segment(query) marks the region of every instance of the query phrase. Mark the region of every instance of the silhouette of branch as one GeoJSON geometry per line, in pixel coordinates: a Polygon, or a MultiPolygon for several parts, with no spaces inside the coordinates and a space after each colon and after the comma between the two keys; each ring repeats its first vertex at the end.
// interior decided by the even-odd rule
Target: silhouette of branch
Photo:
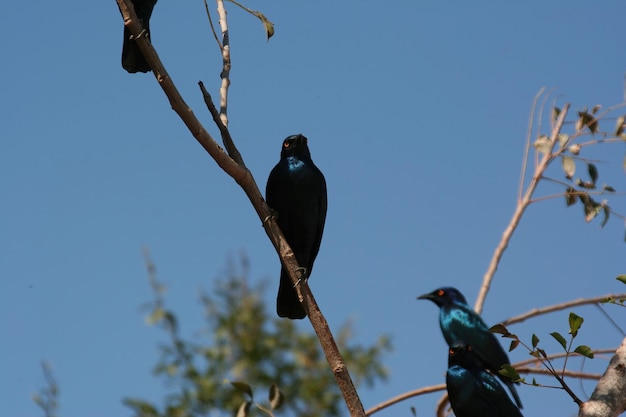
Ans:
{"type": "MultiPolygon", "coordinates": [[[[172,108],[178,115],[194,137],[222,169],[238,183],[248,197],[261,221],[265,231],[277,252],[294,285],[300,280],[296,273],[300,268],[271,211],[265,202],[251,173],[245,166],[240,165],[223,150],[197,119],[190,107],[186,104],[163,65],[157,53],[147,38],[138,36],[142,32],[142,27],[135,14],[132,2],[128,0],[116,0],[122,14],[125,24],[136,38],[137,44],[150,66],[157,81],[168,98],[172,108]]],[[[365,413],[349,373],[330,330],[327,322],[320,310],[306,281],[301,281],[297,288],[301,290],[303,298],[303,306],[315,331],[348,408],[350,415],[354,417],[363,417],[365,413]]],[[[222,74],[222,89],[229,79],[222,74]]],[[[218,1],[218,6],[224,2],[218,1]]],[[[222,35],[227,37],[227,31],[222,35]]],[[[221,13],[221,17],[226,15],[221,13]]]]}

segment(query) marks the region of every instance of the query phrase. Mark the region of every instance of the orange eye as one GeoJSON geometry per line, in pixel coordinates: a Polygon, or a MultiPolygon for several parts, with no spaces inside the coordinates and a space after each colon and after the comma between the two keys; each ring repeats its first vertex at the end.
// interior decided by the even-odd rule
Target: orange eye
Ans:
{"type": "Polygon", "coordinates": [[[437,293],[438,296],[440,297],[444,295],[445,293],[445,291],[443,290],[439,290],[437,293]]]}
{"type": "Polygon", "coordinates": [[[291,144],[289,143],[291,142],[285,141],[283,145],[284,148],[286,148],[290,147],[291,144]]]}

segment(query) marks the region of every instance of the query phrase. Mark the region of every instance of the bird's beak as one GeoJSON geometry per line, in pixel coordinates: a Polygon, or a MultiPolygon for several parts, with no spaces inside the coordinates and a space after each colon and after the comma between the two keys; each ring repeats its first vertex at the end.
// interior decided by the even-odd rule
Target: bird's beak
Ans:
{"type": "Polygon", "coordinates": [[[424,294],[417,297],[418,301],[420,299],[424,299],[433,300],[433,296],[432,293],[426,293],[428,294],[424,294]]]}

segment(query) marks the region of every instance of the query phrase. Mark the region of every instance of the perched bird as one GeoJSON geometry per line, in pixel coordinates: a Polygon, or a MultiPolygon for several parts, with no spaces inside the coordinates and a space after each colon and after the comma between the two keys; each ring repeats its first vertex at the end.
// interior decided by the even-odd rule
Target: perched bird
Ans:
{"type": "MultiPolygon", "coordinates": [[[[304,269],[304,278],[308,279],[320,247],[327,210],[327,194],[325,178],[312,161],[307,144],[307,138],[300,134],[287,137],[283,142],[280,160],[270,173],[266,188],[266,203],[277,213],[277,222],[292,250],[299,265],[304,269]]],[[[302,319],[307,315],[298,299],[297,294],[284,266],[281,271],[279,289],[277,299],[277,312],[280,317],[287,317],[291,319],[302,319]]]]}
{"type": "MultiPolygon", "coordinates": [[[[128,28],[124,25],[124,32],[122,56],[122,65],[124,69],[130,73],[134,73],[141,72],[145,73],[151,70],[142,53],[139,49],[128,28]]],[[[157,0],[133,0],[132,2],[137,16],[145,31],[145,36],[150,37],[149,20],[157,0]]]]}
{"type": "Polygon", "coordinates": [[[495,377],[483,368],[470,345],[456,344],[449,348],[448,368],[446,376],[446,384],[450,403],[456,417],[522,417],[521,413],[511,400],[502,386],[495,377]]]}
{"type": "Polygon", "coordinates": [[[458,289],[451,287],[442,287],[430,293],[419,296],[418,299],[427,299],[433,301],[440,309],[439,322],[444,337],[449,347],[453,346],[459,343],[466,343],[472,347],[474,354],[483,366],[497,376],[510,390],[518,407],[522,408],[521,401],[513,383],[510,379],[499,374],[498,370],[505,364],[510,364],[510,360],[495,336],[479,315],[468,305],[466,299],[458,289]]]}

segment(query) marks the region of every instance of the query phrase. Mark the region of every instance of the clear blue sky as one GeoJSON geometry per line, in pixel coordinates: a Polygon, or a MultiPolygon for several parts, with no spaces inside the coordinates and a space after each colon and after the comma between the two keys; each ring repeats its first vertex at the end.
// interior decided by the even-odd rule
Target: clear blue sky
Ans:
{"type": "MultiPolygon", "coordinates": [[[[444,381],[446,348],[438,328],[436,306],[414,298],[441,285],[457,285],[473,303],[492,252],[513,211],[530,104],[540,87],[553,88],[559,102],[571,101],[574,110],[597,104],[610,105],[623,101],[625,61],[623,30],[624,3],[616,0],[595,3],[530,1],[517,4],[488,2],[304,2],[300,1],[248,2],[276,24],[276,36],[268,43],[258,20],[229,5],[233,64],[229,113],[232,134],[262,190],[285,137],[296,132],[308,136],[313,159],[328,179],[329,207],[325,235],[310,285],[333,330],[352,318],[358,343],[371,343],[381,334],[390,334],[396,349],[384,361],[391,371],[388,383],[360,391],[366,409],[399,393],[444,381]]],[[[189,135],[151,75],[129,75],[120,68],[122,21],[114,1],[7,1],[0,17],[0,48],[4,63],[0,68],[0,196],[0,303],[2,416],[31,417],[42,415],[29,397],[44,384],[39,361],[50,361],[61,388],[61,416],[102,417],[130,415],[120,400],[129,395],[159,401],[165,389],[151,374],[162,333],[145,325],[140,306],[151,298],[140,248],[149,247],[161,278],[168,286],[167,302],[181,317],[184,335],[192,336],[202,323],[198,296],[224,268],[226,259],[244,250],[250,258],[252,279],[277,278],[280,264],[246,196],[189,135]]],[[[626,271],[623,223],[616,218],[603,230],[582,220],[581,207],[567,209],[560,198],[531,206],[503,259],[483,313],[489,324],[552,303],[626,290],[614,277],[626,271]]],[[[217,95],[221,61],[206,20],[202,1],[159,1],[152,20],[153,43],[187,101],[211,132],[217,133],[197,91],[198,79],[217,95]]],[[[521,386],[526,416],[575,415],[576,405],[561,391],[521,386]]],[[[599,349],[618,345],[623,338],[594,307],[574,310],[586,319],[578,341],[599,349]]],[[[550,352],[559,349],[547,333],[567,330],[567,311],[513,327],[527,341],[535,331],[550,352]]],[[[599,151],[601,181],[626,190],[622,161],[625,146],[613,145],[599,151]]],[[[413,405],[421,416],[432,415],[439,394],[411,399],[379,415],[383,417],[407,415],[413,405]]],[[[603,372],[607,357],[585,362],[584,371],[603,372]]],[[[626,329],[623,308],[606,306],[613,319],[626,329]]],[[[571,383],[581,397],[591,393],[594,384],[571,383]]],[[[520,349],[510,356],[515,362],[528,356],[520,349]]],[[[559,192],[548,185],[541,194],[559,192]]],[[[266,301],[274,305],[273,287],[266,301]]]]}

